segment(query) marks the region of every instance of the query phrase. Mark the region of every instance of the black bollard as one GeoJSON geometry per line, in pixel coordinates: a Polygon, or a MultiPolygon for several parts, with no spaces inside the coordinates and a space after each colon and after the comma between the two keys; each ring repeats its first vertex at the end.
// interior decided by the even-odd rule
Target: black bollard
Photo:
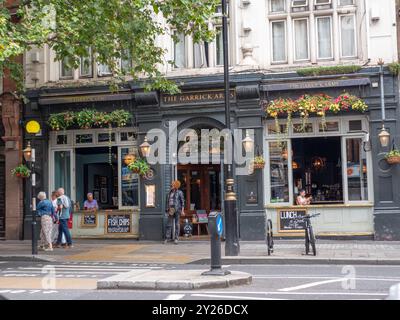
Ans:
{"type": "Polygon", "coordinates": [[[230,274],[231,272],[227,270],[223,270],[221,266],[221,236],[223,233],[223,224],[222,217],[221,213],[217,212],[210,212],[208,219],[208,229],[210,233],[211,239],[211,269],[201,274],[204,275],[209,275],[224,276],[230,274]]]}

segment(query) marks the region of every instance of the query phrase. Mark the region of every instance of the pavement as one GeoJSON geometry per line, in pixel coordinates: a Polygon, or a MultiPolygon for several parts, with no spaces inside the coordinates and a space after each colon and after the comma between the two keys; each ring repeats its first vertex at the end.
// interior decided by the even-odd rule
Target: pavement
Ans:
{"type": "MultiPolygon", "coordinates": [[[[59,248],[51,252],[39,251],[39,255],[32,257],[31,252],[31,241],[0,241],[0,261],[75,262],[104,262],[176,264],[180,265],[189,264],[209,264],[210,250],[210,241],[195,241],[181,240],[177,246],[172,243],[164,244],[158,242],[131,240],[107,240],[82,239],[74,241],[74,247],[70,249],[59,248]]],[[[240,241],[240,255],[236,257],[230,257],[224,256],[224,241],[222,245],[222,264],[353,264],[382,265],[400,265],[400,241],[344,240],[317,240],[317,256],[304,256],[304,240],[275,240],[274,252],[271,256],[267,255],[265,242],[261,241],[240,241]]]]}

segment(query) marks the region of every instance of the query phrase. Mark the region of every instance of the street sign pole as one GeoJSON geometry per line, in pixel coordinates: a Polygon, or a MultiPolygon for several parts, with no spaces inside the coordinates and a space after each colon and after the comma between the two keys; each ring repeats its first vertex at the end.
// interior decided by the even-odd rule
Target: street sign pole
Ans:
{"type": "Polygon", "coordinates": [[[208,219],[208,227],[211,237],[211,267],[209,271],[202,273],[202,275],[206,275],[223,276],[230,274],[231,272],[227,270],[223,270],[221,264],[221,237],[223,233],[223,221],[222,216],[220,212],[210,212],[208,219]]]}

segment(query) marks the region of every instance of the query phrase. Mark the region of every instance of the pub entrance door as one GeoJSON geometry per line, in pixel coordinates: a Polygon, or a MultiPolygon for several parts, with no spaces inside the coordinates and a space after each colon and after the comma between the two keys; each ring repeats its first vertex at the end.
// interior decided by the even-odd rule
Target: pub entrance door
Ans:
{"type": "Polygon", "coordinates": [[[221,211],[221,165],[190,165],[178,165],[177,172],[178,179],[181,183],[181,190],[183,191],[185,198],[185,216],[181,218],[181,225],[183,225],[183,219],[189,219],[193,224],[193,235],[206,235],[208,232],[207,227],[207,223],[202,222],[204,218],[212,211],[221,211]]]}

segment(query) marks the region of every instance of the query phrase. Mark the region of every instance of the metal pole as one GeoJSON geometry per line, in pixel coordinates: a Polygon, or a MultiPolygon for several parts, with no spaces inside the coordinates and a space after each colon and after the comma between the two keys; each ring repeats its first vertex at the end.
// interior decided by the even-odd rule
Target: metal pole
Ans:
{"type": "MultiPolygon", "coordinates": [[[[238,229],[236,205],[236,195],[233,188],[234,184],[233,171],[232,164],[225,164],[226,179],[225,182],[225,199],[224,203],[225,211],[226,231],[225,254],[227,256],[235,256],[239,255],[240,249],[238,235],[238,229]]],[[[225,115],[225,121],[227,129],[231,130],[230,113],[230,92],[229,69],[229,54],[228,31],[227,2],[226,0],[222,0],[222,18],[223,40],[224,66],[224,71],[225,115]]],[[[233,143],[232,146],[232,150],[229,151],[233,153],[233,143]]]]}
{"type": "Polygon", "coordinates": [[[383,124],[386,119],[385,112],[385,107],[384,90],[384,77],[383,64],[384,63],[380,64],[380,83],[381,107],[382,122],[383,124]]]}
{"type": "Polygon", "coordinates": [[[32,148],[32,154],[30,163],[31,175],[31,182],[30,186],[31,192],[31,201],[32,223],[32,255],[37,255],[38,253],[38,246],[37,244],[38,242],[36,234],[36,224],[37,226],[36,217],[36,201],[35,188],[36,184],[35,165],[35,149],[32,148]]]}

